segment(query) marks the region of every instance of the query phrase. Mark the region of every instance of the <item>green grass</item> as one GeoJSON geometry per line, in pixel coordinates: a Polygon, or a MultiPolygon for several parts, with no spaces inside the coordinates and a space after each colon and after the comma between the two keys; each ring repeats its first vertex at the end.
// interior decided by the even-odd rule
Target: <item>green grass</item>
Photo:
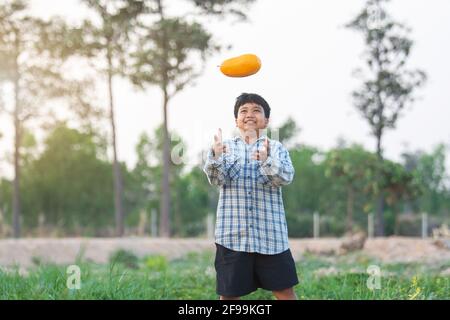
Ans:
{"type": "MultiPolygon", "coordinates": [[[[76,263],[81,268],[81,290],[67,289],[66,283],[67,279],[66,266],[48,265],[36,260],[37,265],[28,270],[27,276],[20,275],[18,270],[0,271],[0,299],[218,299],[215,290],[215,272],[213,263],[214,259],[213,253],[189,254],[184,258],[171,261],[167,261],[164,257],[156,256],[138,259],[123,253],[114,255],[109,264],[100,265],[80,260],[76,263]]],[[[448,299],[450,295],[450,277],[439,276],[439,272],[450,266],[450,261],[439,265],[427,266],[419,264],[382,264],[359,254],[355,254],[344,257],[331,258],[308,255],[296,263],[300,284],[295,287],[299,299],[448,299]],[[382,269],[381,289],[369,290],[366,283],[369,276],[366,272],[367,266],[377,264],[382,269]],[[330,274],[317,275],[320,270],[332,270],[330,274]]],[[[260,289],[245,297],[245,299],[273,299],[271,292],[260,289]]]]}

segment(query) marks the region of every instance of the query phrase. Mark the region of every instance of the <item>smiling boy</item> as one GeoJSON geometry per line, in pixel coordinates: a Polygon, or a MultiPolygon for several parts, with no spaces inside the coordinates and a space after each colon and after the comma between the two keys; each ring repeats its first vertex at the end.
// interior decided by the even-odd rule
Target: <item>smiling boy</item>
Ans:
{"type": "Polygon", "coordinates": [[[293,289],[298,282],[295,264],[288,243],[288,233],[282,197],[281,187],[290,183],[294,176],[294,170],[287,149],[278,141],[269,139],[263,132],[268,126],[270,114],[270,106],[262,97],[256,94],[242,93],[236,100],[234,108],[235,123],[241,133],[232,139],[223,141],[221,128],[214,138],[214,144],[208,154],[204,169],[210,183],[220,187],[220,194],[218,203],[215,236],[216,251],[215,264],[217,285],[216,290],[222,300],[229,299],[238,299],[260,288],[272,291],[276,299],[298,299],[293,289]]]}

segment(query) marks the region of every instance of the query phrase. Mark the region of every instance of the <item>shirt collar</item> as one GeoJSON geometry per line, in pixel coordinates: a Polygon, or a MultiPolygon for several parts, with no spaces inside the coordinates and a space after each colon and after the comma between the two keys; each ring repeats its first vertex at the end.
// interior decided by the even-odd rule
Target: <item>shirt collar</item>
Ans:
{"type": "MultiPolygon", "coordinates": [[[[240,140],[244,143],[245,143],[245,142],[240,135],[238,135],[234,137],[234,141],[236,142],[240,140]]],[[[262,134],[254,143],[255,143],[259,141],[263,140],[267,137],[266,134],[262,134]]]]}

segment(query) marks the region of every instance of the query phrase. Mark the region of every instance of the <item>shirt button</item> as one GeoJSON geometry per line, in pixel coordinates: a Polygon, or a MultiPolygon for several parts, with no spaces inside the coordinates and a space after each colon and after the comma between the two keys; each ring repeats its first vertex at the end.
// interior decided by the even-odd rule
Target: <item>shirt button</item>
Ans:
{"type": "Polygon", "coordinates": [[[249,195],[251,195],[251,192],[248,192],[249,195]]]}

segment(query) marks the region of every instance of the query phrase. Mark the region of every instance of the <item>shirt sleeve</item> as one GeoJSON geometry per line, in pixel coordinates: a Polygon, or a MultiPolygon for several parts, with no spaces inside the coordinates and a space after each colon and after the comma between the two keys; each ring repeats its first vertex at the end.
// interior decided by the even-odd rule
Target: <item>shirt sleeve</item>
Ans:
{"type": "Polygon", "coordinates": [[[212,185],[221,186],[225,184],[225,173],[224,158],[224,154],[223,154],[215,160],[212,153],[212,149],[210,149],[207,156],[205,164],[203,170],[206,174],[209,182],[212,185]]]}
{"type": "Polygon", "coordinates": [[[288,150],[280,144],[277,148],[273,148],[273,153],[270,154],[266,160],[267,161],[262,162],[259,169],[259,173],[263,182],[275,187],[279,187],[290,184],[293,179],[295,171],[292,164],[289,154],[288,150]]]}

